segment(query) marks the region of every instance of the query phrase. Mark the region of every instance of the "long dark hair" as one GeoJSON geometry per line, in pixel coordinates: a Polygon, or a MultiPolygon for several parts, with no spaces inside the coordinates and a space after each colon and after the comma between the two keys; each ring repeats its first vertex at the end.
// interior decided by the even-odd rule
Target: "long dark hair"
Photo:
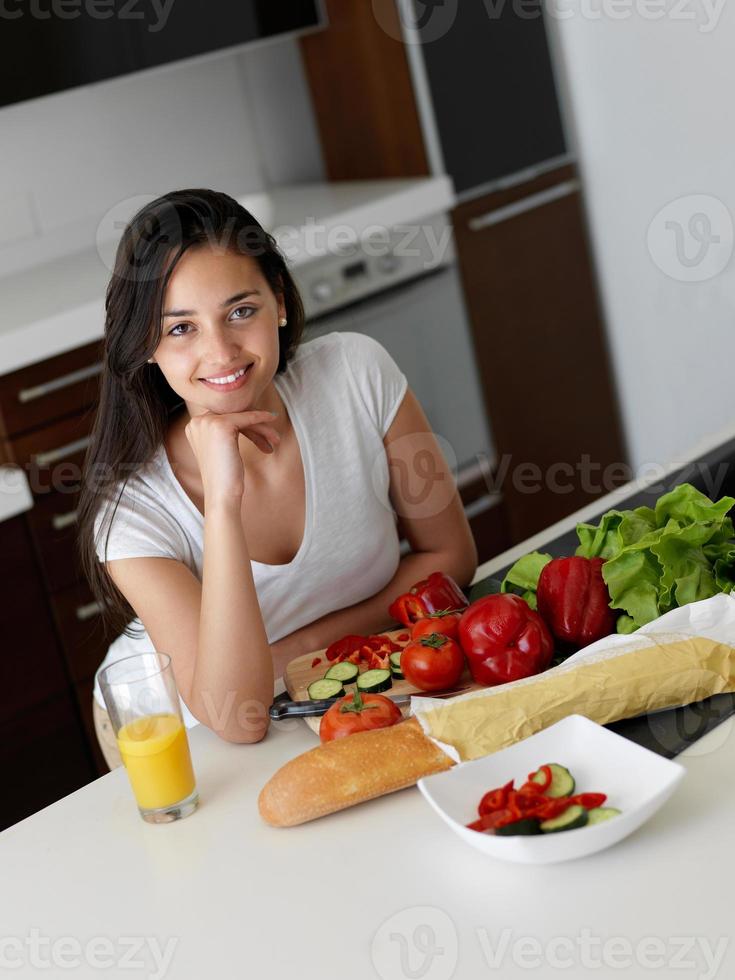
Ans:
{"type": "Polygon", "coordinates": [[[101,527],[107,527],[103,555],[107,554],[110,526],[128,479],[151,459],[164,440],[172,411],[182,404],[181,398],[171,389],[158,366],[147,363],[160,341],[162,305],[167,283],[181,256],[192,246],[208,244],[254,258],[275,295],[283,298],[288,325],[279,329],[279,361],[276,374],[285,372],[305,329],[302,300],[275,241],[246,209],[227,194],[207,189],[183,189],[161,196],[138,211],[125,228],[117,249],[113,273],[107,289],[103,365],[99,401],[84,464],[77,518],[80,561],[108,628],[116,633],[138,634],[129,624],[136,614],[110,578],[96,554],[95,519],[101,515],[101,527]]]}

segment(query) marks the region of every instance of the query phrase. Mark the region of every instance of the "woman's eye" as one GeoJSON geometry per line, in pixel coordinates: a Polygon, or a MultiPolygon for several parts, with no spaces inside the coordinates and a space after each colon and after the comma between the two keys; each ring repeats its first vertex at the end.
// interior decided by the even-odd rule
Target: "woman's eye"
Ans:
{"type": "Polygon", "coordinates": [[[233,315],[242,311],[247,311],[247,315],[240,316],[234,317],[237,319],[247,319],[256,312],[256,308],[251,306],[244,306],[236,308],[233,312],[233,315]]]}
{"type": "Polygon", "coordinates": [[[184,334],[177,331],[184,330],[188,329],[189,325],[185,323],[181,323],[173,326],[169,332],[169,335],[180,336],[184,334]]]}

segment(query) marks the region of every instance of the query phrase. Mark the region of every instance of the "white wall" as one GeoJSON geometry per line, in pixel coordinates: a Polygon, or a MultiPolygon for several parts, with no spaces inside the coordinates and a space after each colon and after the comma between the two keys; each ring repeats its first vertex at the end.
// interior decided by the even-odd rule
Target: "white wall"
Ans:
{"type": "MultiPolygon", "coordinates": [[[[735,4],[722,9],[722,0],[615,0],[587,0],[583,9],[600,17],[583,16],[580,0],[547,5],[546,22],[556,53],[566,105],[568,126],[580,161],[615,370],[633,464],[668,463],[707,436],[735,422],[735,268],[730,215],[735,214],[735,4]],[[699,253],[700,243],[687,232],[690,219],[703,213],[721,242],[699,253]],[[676,251],[676,224],[682,226],[684,253],[676,251]],[[574,11],[570,18],[559,20],[558,11],[574,11]],[[662,11],[666,14],[659,20],[645,19],[662,11]],[[700,283],[681,280],[707,276],[700,283]],[[658,213],[673,201],[668,213],[658,213]]],[[[693,226],[701,238],[703,224],[693,226]]]]}
{"type": "Polygon", "coordinates": [[[207,186],[236,195],[264,189],[275,183],[324,179],[323,161],[296,40],[289,38],[241,48],[238,52],[186,62],[95,84],[0,109],[0,276],[64,253],[94,246],[97,223],[112,206],[138,195],[157,195],[186,186],[207,186]]]}

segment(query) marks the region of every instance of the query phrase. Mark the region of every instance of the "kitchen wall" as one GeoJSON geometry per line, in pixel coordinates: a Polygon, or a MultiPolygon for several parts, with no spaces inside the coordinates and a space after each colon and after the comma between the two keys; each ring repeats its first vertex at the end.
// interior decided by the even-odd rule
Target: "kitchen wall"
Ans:
{"type": "Polygon", "coordinates": [[[156,195],[185,186],[208,186],[238,195],[286,182],[324,179],[320,146],[296,40],[288,38],[241,49],[239,53],[196,59],[6,107],[0,110],[0,275],[8,274],[61,254],[93,246],[100,218],[114,205],[138,195],[156,195]]]}
{"type": "Polygon", "coordinates": [[[735,75],[735,5],[716,0],[601,2],[546,4],[547,29],[553,40],[566,106],[570,135],[579,155],[612,352],[633,464],[666,463],[711,434],[735,423],[732,362],[735,355],[735,271],[731,215],[735,215],[735,142],[733,138],[735,75]],[[566,11],[564,20],[552,11],[566,11]]]}

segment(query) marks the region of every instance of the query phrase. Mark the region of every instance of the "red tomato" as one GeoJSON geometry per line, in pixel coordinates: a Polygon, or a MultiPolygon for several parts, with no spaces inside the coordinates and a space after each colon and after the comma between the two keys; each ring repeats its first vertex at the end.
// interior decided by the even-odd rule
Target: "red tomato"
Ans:
{"type": "Polygon", "coordinates": [[[354,733],[392,726],[403,719],[398,706],[388,698],[380,694],[361,694],[357,691],[355,695],[349,694],[331,706],[322,717],[319,733],[322,743],[348,736],[354,733]]]}
{"type": "Polygon", "coordinates": [[[401,670],[406,680],[420,690],[433,691],[450,688],[456,684],[463,672],[465,660],[461,649],[455,641],[445,635],[435,632],[427,636],[410,642],[404,649],[401,655],[401,670]]]}
{"type": "Polygon", "coordinates": [[[437,616],[426,617],[417,621],[413,626],[411,630],[411,639],[418,639],[423,636],[427,636],[434,632],[443,634],[455,640],[458,640],[458,625],[461,618],[462,612],[452,612],[437,616]]]}

